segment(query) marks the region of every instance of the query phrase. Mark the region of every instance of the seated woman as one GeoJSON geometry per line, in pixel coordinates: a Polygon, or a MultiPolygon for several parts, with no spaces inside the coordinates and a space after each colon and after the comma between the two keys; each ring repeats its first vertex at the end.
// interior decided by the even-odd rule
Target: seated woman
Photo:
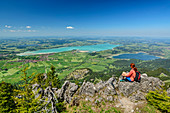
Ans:
{"type": "Polygon", "coordinates": [[[119,81],[126,81],[133,82],[136,75],[137,68],[136,68],[134,63],[131,63],[130,65],[131,69],[129,73],[124,72],[122,73],[123,79],[119,81]],[[125,79],[125,77],[126,77],[126,78],[125,79]]]}

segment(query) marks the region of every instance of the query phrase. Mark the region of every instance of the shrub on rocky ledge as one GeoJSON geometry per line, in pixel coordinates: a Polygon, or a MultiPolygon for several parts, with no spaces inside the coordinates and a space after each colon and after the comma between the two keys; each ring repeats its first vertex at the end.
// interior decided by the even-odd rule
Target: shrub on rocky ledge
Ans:
{"type": "Polygon", "coordinates": [[[168,95],[167,97],[167,92],[165,90],[161,89],[160,90],[150,91],[146,96],[147,100],[149,103],[150,104],[154,106],[156,108],[163,112],[170,112],[170,98],[168,95]]]}

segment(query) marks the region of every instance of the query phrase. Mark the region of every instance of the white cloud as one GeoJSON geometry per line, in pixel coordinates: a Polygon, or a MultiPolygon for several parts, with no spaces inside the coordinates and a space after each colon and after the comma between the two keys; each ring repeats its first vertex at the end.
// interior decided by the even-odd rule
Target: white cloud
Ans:
{"type": "Polygon", "coordinates": [[[9,26],[6,28],[11,28],[13,26],[9,26]]]}
{"type": "Polygon", "coordinates": [[[5,25],[6,28],[11,28],[12,26],[5,25]]]}
{"type": "Polygon", "coordinates": [[[74,27],[70,26],[65,27],[68,29],[74,29],[74,27]]]}
{"type": "Polygon", "coordinates": [[[30,26],[26,26],[26,28],[30,29],[32,27],[30,26]]]}

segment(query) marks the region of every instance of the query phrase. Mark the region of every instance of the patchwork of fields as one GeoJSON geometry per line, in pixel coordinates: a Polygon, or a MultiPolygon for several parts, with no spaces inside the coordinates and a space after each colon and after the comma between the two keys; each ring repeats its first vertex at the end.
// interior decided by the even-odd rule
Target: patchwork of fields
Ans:
{"type": "Polygon", "coordinates": [[[1,70],[0,73],[0,81],[4,80],[4,81],[12,83],[14,83],[18,81],[20,81],[22,74],[21,70],[25,68],[26,67],[28,67],[27,74],[28,72],[28,76],[32,74],[33,73],[37,74],[40,73],[44,73],[46,68],[48,72],[48,69],[49,71],[51,65],[55,66],[60,79],[62,79],[68,75],[70,73],[76,69],[83,68],[89,68],[95,72],[98,72],[103,71],[107,68],[104,67],[108,66],[108,63],[113,63],[113,61],[115,60],[111,59],[98,58],[98,55],[92,56],[87,53],[79,53],[71,51],[69,52],[67,52],[57,53],[53,55],[47,56],[49,57],[45,60],[44,61],[32,62],[24,63],[26,62],[17,62],[18,59],[12,60],[15,62],[5,61],[0,61],[1,70]]]}

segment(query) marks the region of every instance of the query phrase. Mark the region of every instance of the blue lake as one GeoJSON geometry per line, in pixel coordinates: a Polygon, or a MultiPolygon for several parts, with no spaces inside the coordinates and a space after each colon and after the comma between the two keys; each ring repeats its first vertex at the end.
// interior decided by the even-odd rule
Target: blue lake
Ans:
{"type": "Polygon", "coordinates": [[[158,57],[144,53],[138,53],[136,54],[121,54],[117,56],[113,56],[113,58],[120,59],[134,59],[147,60],[153,60],[161,58],[159,57],[158,57]]]}
{"type": "Polygon", "coordinates": [[[103,43],[105,44],[90,45],[84,46],[80,46],[66,47],[59,48],[49,49],[39,50],[37,51],[25,52],[17,55],[21,56],[28,55],[42,54],[51,53],[55,53],[74,50],[86,51],[90,52],[97,51],[101,51],[115,48],[116,47],[120,45],[115,45],[107,43],[103,43]]]}

